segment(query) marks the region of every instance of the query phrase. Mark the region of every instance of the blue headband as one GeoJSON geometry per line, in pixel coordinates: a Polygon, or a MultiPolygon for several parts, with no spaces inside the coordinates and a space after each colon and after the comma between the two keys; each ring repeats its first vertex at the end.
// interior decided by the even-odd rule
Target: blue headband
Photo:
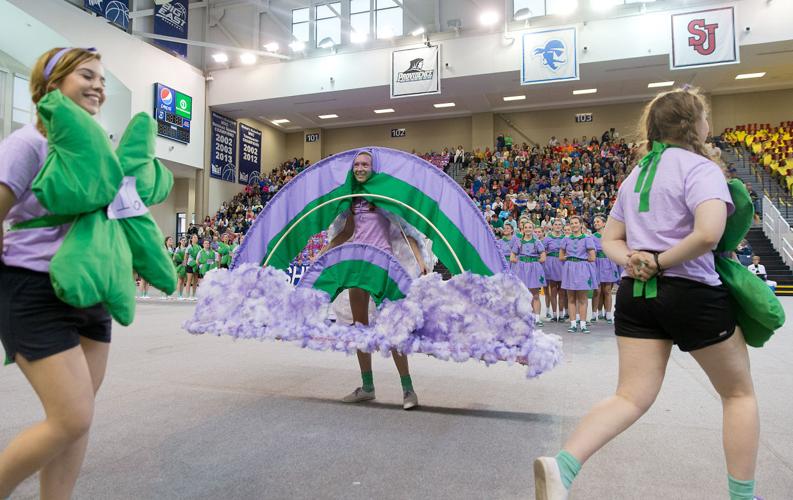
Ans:
{"type": "MultiPolygon", "coordinates": [[[[54,56],[50,58],[45,67],[43,75],[45,80],[48,80],[55,66],[62,57],[68,52],[77,48],[73,47],[67,47],[58,51],[54,56]]],[[[81,49],[91,52],[96,52],[96,49],[93,47],[81,49]]]]}

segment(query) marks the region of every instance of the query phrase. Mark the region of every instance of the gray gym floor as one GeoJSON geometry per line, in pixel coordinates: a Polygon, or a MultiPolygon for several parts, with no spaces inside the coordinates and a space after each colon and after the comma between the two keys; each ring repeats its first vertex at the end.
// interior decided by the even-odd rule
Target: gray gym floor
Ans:
{"type": "MultiPolygon", "coordinates": [[[[378,400],[370,405],[344,405],[338,399],[359,384],[356,359],[339,354],[310,352],[288,344],[189,336],[179,328],[195,306],[154,301],[139,305],[136,322],[129,328],[116,327],[108,374],[99,396],[88,456],[74,497],[88,499],[504,499],[533,498],[532,459],[556,451],[588,407],[612,392],[616,382],[617,360],[613,328],[599,322],[587,336],[562,333],[566,325],[549,324],[546,330],[563,334],[566,357],[562,365],[535,380],[525,380],[522,367],[443,362],[424,356],[411,356],[413,380],[423,407],[411,412],[402,411],[399,381],[391,360],[376,357],[375,372],[378,400]]],[[[726,499],[726,474],[721,447],[721,408],[715,392],[690,356],[674,350],[663,391],[649,414],[587,463],[572,489],[571,499],[726,499]]],[[[793,499],[793,331],[786,325],[764,349],[752,349],[753,372],[761,406],[762,431],[757,491],[768,500],[793,499]]],[[[16,366],[0,369],[0,448],[24,427],[43,416],[38,402],[16,366]]],[[[11,498],[36,498],[38,488],[34,478],[22,484],[11,498]]],[[[783,299],[789,317],[793,312],[793,299],[783,299]]]]}

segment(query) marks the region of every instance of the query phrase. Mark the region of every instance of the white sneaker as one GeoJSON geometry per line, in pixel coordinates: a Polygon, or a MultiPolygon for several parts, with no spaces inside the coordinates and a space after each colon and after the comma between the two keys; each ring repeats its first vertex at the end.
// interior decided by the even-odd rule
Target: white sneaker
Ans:
{"type": "Polygon", "coordinates": [[[403,407],[404,410],[409,410],[418,406],[418,400],[415,391],[410,390],[404,392],[403,407]]]}
{"type": "Polygon", "coordinates": [[[555,457],[540,457],[535,460],[533,465],[535,482],[535,496],[536,500],[567,500],[569,493],[562,483],[561,474],[555,457]]]}
{"type": "Polygon", "coordinates": [[[343,398],[342,397],[342,401],[346,403],[355,403],[367,401],[375,399],[375,391],[373,390],[370,392],[364,391],[361,387],[354,389],[354,391],[343,398]]]}

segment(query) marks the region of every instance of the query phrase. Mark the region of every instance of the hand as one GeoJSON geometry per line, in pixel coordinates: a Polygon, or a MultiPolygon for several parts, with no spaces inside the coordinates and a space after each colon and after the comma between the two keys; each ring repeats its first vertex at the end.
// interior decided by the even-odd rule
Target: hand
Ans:
{"type": "Polygon", "coordinates": [[[629,266],[632,270],[631,274],[634,278],[642,281],[646,281],[655,276],[658,272],[654,257],[652,253],[641,251],[635,251],[630,254],[629,259],[629,266]]]}
{"type": "Polygon", "coordinates": [[[515,255],[511,255],[509,260],[510,260],[511,263],[517,263],[518,260],[516,256],[515,255]]]}

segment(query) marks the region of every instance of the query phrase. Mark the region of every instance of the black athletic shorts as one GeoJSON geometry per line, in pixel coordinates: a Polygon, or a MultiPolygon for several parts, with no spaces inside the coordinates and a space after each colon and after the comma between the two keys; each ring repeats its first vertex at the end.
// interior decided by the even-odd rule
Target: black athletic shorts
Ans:
{"type": "Polygon", "coordinates": [[[49,274],[16,267],[5,266],[0,262],[0,339],[6,354],[6,362],[12,362],[18,353],[29,361],[38,360],[67,350],[79,345],[81,336],[100,342],[109,343],[111,339],[111,317],[102,305],[81,309],[72,307],[58,299],[52,287],[49,274]]]}
{"type": "Polygon", "coordinates": [[[704,348],[728,339],[735,331],[736,321],[729,303],[727,290],[723,285],[711,286],[695,281],[682,278],[660,276],[658,280],[657,297],[652,299],[641,297],[633,297],[634,280],[630,278],[622,278],[617,294],[615,309],[615,334],[619,336],[644,339],[671,339],[681,350],[686,352],[704,348]]]}
{"type": "Polygon", "coordinates": [[[186,265],[186,273],[189,274],[195,274],[197,273],[196,268],[196,266],[186,265]]]}

